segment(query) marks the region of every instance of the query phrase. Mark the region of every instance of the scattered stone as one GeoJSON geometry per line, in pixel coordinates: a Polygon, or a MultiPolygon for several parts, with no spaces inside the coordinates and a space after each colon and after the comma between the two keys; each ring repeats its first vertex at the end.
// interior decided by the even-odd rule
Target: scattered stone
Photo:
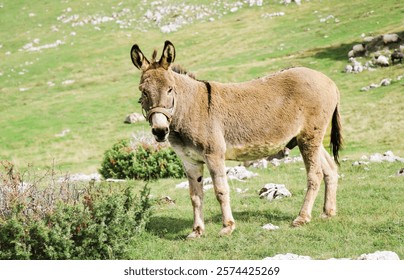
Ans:
{"type": "Polygon", "coordinates": [[[182,182],[175,185],[177,186],[174,187],[181,189],[188,189],[189,187],[189,182],[187,181],[182,182]]]}
{"type": "Polygon", "coordinates": [[[266,230],[271,230],[269,231],[278,230],[279,228],[279,226],[274,225],[270,223],[269,224],[265,224],[262,228],[266,230]]]}
{"type": "Polygon", "coordinates": [[[173,205],[177,204],[176,203],[176,201],[171,198],[172,197],[166,196],[161,198],[160,197],[160,201],[159,199],[160,203],[168,204],[173,205]]]}
{"type": "Polygon", "coordinates": [[[367,165],[370,163],[366,161],[356,161],[351,165],[354,166],[367,165]]]}
{"type": "Polygon", "coordinates": [[[283,16],[286,14],[283,12],[276,12],[274,13],[268,13],[262,14],[262,17],[265,18],[270,18],[283,16]]]}
{"type": "Polygon", "coordinates": [[[375,64],[380,66],[385,67],[389,66],[389,61],[387,57],[383,55],[380,55],[375,57],[375,64]]]}
{"type": "Polygon", "coordinates": [[[258,160],[252,163],[252,167],[260,169],[266,169],[268,166],[268,161],[265,159],[260,159],[262,160],[258,160]]]}
{"type": "Polygon", "coordinates": [[[380,86],[389,86],[391,83],[392,79],[388,78],[385,79],[384,79],[380,82],[380,86]]]}
{"type": "Polygon", "coordinates": [[[20,51],[25,50],[23,51],[33,52],[37,52],[45,49],[54,48],[58,47],[58,46],[66,43],[60,40],[57,40],[53,43],[42,45],[36,46],[39,44],[40,40],[37,38],[33,40],[33,42],[28,43],[21,48],[20,51]]]}
{"type": "Polygon", "coordinates": [[[130,114],[125,118],[124,123],[132,124],[138,122],[145,121],[145,119],[143,115],[138,113],[134,113],[130,114]]]}
{"type": "MultiPolygon", "coordinates": [[[[227,178],[230,180],[236,180],[240,181],[245,182],[245,180],[259,175],[257,174],[247,170],[244,166],[237,166],[235,167],[226,168],[227,178]]],[[[204,191],[208,190],[212,188],[213,188],[213,182],[211,177],[208,177],[203,179],[203,187],[204,191]]],[[[187,189],[189,188],[189,184],[188,180],[183,182],[176,184],[176,188],[183,189],[187,189]]],[[[247,191],[249,189],[241,190],[240,188],[238,192],[237,189],[236,190],[237,192],[243,193],[247,191]]]]}
{"type": "Polygon", "coordinates": [[[80,174],[67,174],[66,176],[62,177],[60,177],[57,181],[58,183],[69,182],[77,182],[84,181],[82,182],[97,181],[97,182],[101,181],[102,176],[98,173],[88,174],[90,175],[78,173],[80,174]]]}
{"type": "Polygon", "coordinates": [[[329,23],[327,22],[331,19],[335,19],[336,18],[332,15],[329,15],[324,18],[320,18],[320,22],[324,22],[329,23]]]}
{"type": "Polygon", "coordinates": [[[377,153],[370,155],[369,161],[372,162],[378,162],[378,163],[386,161],[387,162],[396,162],[396,161],[400,162],[404,162],[404,158],[399,157],[394,155],[392,151],[388,151],[383,154],[377,153]]]}
{"type": "Polygon", "coordinates": [[[267,257],[263,259],[265,260],[311,260],[312,258],[308,256],[302,256],[295,254],[289,253],[285,253],[287,254],[278,254],[272,257],[267,257]]]}
{"type": "Polygon", "coordinates": [[[109,178],[105,180],[107,181],[105,182],[125,182],[127,181],[123,179],[119,179],[109,178]]]}
{"type": "Polygon", "coordinates": [[[352,50],[353,52],[353,56],[363,56],[365,54],[366,50],[365,44],[361,43],[363,44],[358,44],[353,46],[352,50]]]}
{"type": "Polygon", "coordinates": [[[349,53],[349,56],[351,56],[349,59],[350,64],[346,65],[344,71],[346,73],[360,73],[366,70],[372,71],[374,64],[370,61],[366,62],[365,65],[362,65],[362,63],[358,61],[354,58],[352,54],[349,53]]]}
{"type": "Polygon", "coordinates": [[[258,176],[258,174],[256,173],[254,173],[248,170],[243,166],[236,166],[234,167],[226,168],[226,172],[228,179],[233,180],[243,181],[246,179],[247,179],[258,176]]]}
{"type": "Polygon", "coordinates": [[[70,85],[75,83],[75,80],[66,80],[62,82],[62,85],[67,86],[65,85],[70,85]]]}
{"type": "Polygon", "coordinates": [[[399,63],[402,63],[402,59],[404,58],[404,55],[399,49],[395,49],[393,53],[391,55],[391,60],[393,65],[397,59],[399,63]]]}
{"type": "Polygon", "coordinates": [[[353,66],[351,65],[346,65],[344,71],[346,73],[352,73],[353,71],[353,66]]]}
{"type": "Polygon", "coordinates": [[[242,194],[247,192],[248,190],[248,188],[244,189],[244,190],[240,188],[236,188],[235,191],[238,193],[242,194]]]}
{"type": "Polygon", "coordinates": [[[54,135],[56,137],[63,137],[67,135],[67,134],[71,132],[71,130],[69,129],[65,129],[63,130],[59,133],[54,135]]]}
{"type": "Polygon", "coordinates": [[[356,259],[358,260],[400,260],[399,256],[394,252],[390,251],[376,251],[375,253],[365,254],[363,254],[356,259]]]}
{"type": "MultiPolygon", "coordinates": [[[[213,188],[213,185],[212,178],[210,177],[203,179],[203,190],[206,191],[213,188]]],[[[189,187],[189,183],[187,180],[176,185],[176,188],[181,189],[188,189],[189,187]]]]}
{"type": "MultiPolygon", "coordinates": [[[[368,86],[363,87],[362,86],[361,91],[368,91],[372,89],[378,88],[382,86],[390,86],[393,80],[394,79],[386,78],[384,79],[383,79],[377,84],[373,83],[368,86]]],[[[394,80],[396,81],[400,81],[404,76],[403,74],[403,76],[399,76],[394,80]]]]}
{"type": "Polygon", "coordinates": [[[282,159],[275,158],[270,161],[271,164],[275,166],[280,166],[282,164],[286,164],[299,162],[303,162],[303,158],[301,156],[298,156],[294,157],[286,157],[282,159]]]}
{"type": "Polygon", "coordinates": [[[292,3],[293,2],[297,4],[297,5],[301,5],[301,0],[281,0],[280,3],[283,4],[287,5],[292,3]]]}
{"type": "Polygon", "coordinates": [[[399,176],[404,176],[404,168],[401,168],[397,173],[396,175],[399,176]]]}
{"type": "MultiPolygon", "coordinates": [[[[363,254],[356,259],[357,260],[400,260],[400,259],[397,253],[390,251],[376,251],[375,253],[365,254],[363,254]]],[[[302,256],[290,253],[285,253],[287,254],[278,254],[272,257],[269,257],[263,259],[265,260],[311,260],[313,259],[309,256],[302,256]]],[[[332,258],[328,260],[352,260],[348,258],[343,258],[339,259],[332,258]]]]}
{"type": "MultiPolygon", "coordinates": [[[[361,44],[355,44],[352,48],[348,53],[348,58],[359,57],[365,57],[372,58],[372,60],[365,63],[363,70],[367,70],[372,71],[376,70],[375,66],[383,67],[387,67],[395,63],[396,61],[401,63],[402,59],[404,56],[404,46],[398,45],[401,40],[400,36],[404,36],[404,32],[402,32],[398,34],[387,34],[376,36],[367,36],[363,33],[361,36],[363,40],[361,44]]],[[[354,70],[350,71],[350,67],[345,67],[345,73],[354,73],[354,70]]]]}
{"type": "Polygon", "coordinates": [[[285,197],[290,197],[291,193],[286,188],[284,184],[280,184],[268,183],[270,184],[266,184],[259,192],[260,199],[265,198],[270,201],[274,200],[275,199],[279,199],[285,197]]]}
{"type": "Polygon", "coordinates": [[[384,43],[385,44],[396,43],[400,41],[401,39],[398,34],[384,34],[382,37],[382,39],[384,43]]]}

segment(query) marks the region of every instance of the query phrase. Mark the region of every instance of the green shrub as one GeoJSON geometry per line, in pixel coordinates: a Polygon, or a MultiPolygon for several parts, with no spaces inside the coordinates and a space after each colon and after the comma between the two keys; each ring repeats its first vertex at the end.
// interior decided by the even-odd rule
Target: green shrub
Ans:
{"type": "Polygon", "coordinates": [[[128,188],[123,191],[107,191],[105,187],[87,192],[81,204],[72,204],[60,203],[50,212],[39,218],[32,214],[25,214],[26,209],[14,205],[15,212],[10,219],[0,220],[0,259],[124,259],[129,257],[128,252],[131,246],[131,242],[135,235],[143,231],[149,219],[151,205],[148,197],[149,191],[147,187],[143,190],[140,199],[135,198],[132,191],[128,188]]]}
{"type": "Polygon", "coordinates": [[[126,259],[130,258],[129,252],[133,243],[134,238],[144,230],[150,218],[152,204],[149,197],[150,189],[146,186],[141,190],[140,197],[136,195],[131,185],[122,186],[117,184],[109,185],[105,183],[97,185],[93,184],[84,188],[78,189],[77,186],[55,185],[53,180],[49,181],[51,185],[43,189],[36,184],[24,189],[20,189],[21,184],[14,184],[22,180],[14,172],[9,170],[0,174],[0,183],[3,190],[0,194],[1,203],[0,220],[0,259],[126,259]]]}
{"type": "Polygon", "coordinates": [[[126,179],[149,180],[163,178],[181,178],[185,176],[181,162],[171,147],[152,144],[145,142],[138,143],[133,146],[126,140],[122,140],[113,145],[111,149],[106,151],[99,172],[105,178],[126,179]]]}

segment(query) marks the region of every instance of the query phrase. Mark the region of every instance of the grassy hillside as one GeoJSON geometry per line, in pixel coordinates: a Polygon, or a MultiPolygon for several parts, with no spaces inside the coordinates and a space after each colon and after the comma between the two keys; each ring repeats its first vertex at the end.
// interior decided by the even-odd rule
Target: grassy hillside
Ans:
{"type": "MultiPolygon", "coordinates": [[[[338,199],[339,214],[335,219],[324,221],[319,219],[323,193],[319,195],[314,208],[312,224],[299,229],[290,228],[289,224],[298,213],[304,195],[305,177],[302,163],[255,171],[261,175],[248,182],[231,182],[233,210],[238,227],[231,238],[216,237],[220,227],[220,210],[212,191],[206,192],[205,209],[207,237],[193,242],[184,241],[192,224],[192,213],[188,192],[172,187],[181,180],[162,180],[150,183],[154,198],[169,196],[176,200],[176,205],[158,203],[146,233],[139,237],[133,246],[133,259],[259,259],[281,253],[291,252],[319,259],[335,257],[354,257],[379,250],[392,250],[404,257],[402,232],[404,216],[402,182],[403,176],[394,176],[403,163],[385,163],[366,166],[352,166],[362,155],[391,150],[397,155],[404,156],[403,80],[396,81],[397,76],[404,74],[404,64],[353,74],[343,73],[349,50],[365,36],[404,32],[404,8],[401,0],[378,1],[318,0],[302,1],[302,5],[282,5],[279,0],[264,1],[262,6],[250,6],[244,1],[213,1],[198,0],[180,1],[162,0],[158,2],[140,1],[39,1],[5,0],[0,3],[0,160],[10,160],[21,169],[31,165],[37,170],[53,165],[64,172],[95,172],[100,166],[103,153],[119,139],[131,137],[132,133],[150,132],[147,122],[130,125],[122,123],[127,113],[140,112],[138,84],[140,74],[130,61],[129,50],[137,42],[145,54],[150,55],[155,47],[160,50],[167,39],[176,45],[177,61],[202,79],[233,82],[251,79],[291,66],[306,66],[323,72],[335,81],[341,92],[341,112],[346,143],[342,156],[349,159],[341,163],[338,199]],[[286,183],[293,197],[271,203],[258,199],[257,191],[267,182],[286,183]],[[361,88],[386,78],[393,79],[392,85],[362,92],[361,88]],[[280,226],[280,231],[268,232],[261,229],[262,225],[270,222],[280,226]],[[177,27],[176,32],[164,33],[166,27],[177,27]],[[176,26],[180,18],[187,20],[187,24],[176,26]],[[236,188],[249,189],[243,193],[235,192],[236,188]],[[273,13],[285,13],[277,17],[273,13]]],[[[144,182],[132,182],[141,189],[144,182]]]]}
{"type": "MultiPolygon", "coordinates": [[[[356,75],[348,75],[341,72],[347,62],[346,54],[353,44],[361,41],[361,34],[372,35],[403,31],[404,21],[401,1],[384,1],[308,1],[299,6],[293,4],[286,6],[274,1],[265,1],[262,7],[245,5],[234,12],[229,11],[236,1],[224,1],[229,5],[207,5],[208,1],[187,1],[189,5],[215,11],[201,20],[194,19],[193,23],[180,27],[178,31],[167,34],[161,32],[159,25],[152,20],[145,21],[146,10],[155,11],[156,5],[135,1],[86,1],[53,1],[42,4],[23,1],[4,1],[0,10],[1,38],[0,61],[0,114],[0,158],[11,160],[21,166],[31,163],[40,167],[48,165],[54,160],[57,166],[65,170],[82,171],[95,171],[105,150],[119,138],[128,138],[134,131],[148,129],[146,124],[124,125],[123,120],[126,114],[139,110],[137,88],[139,73],[131,64],[128,52],[133,43],[138,43],[147,55],[155,48],[161,49],[164,40],[170,39],[177,47],[177,61],[204,79],[227,81],[240,81],[254,78],[285,67],[303,65],[322,71],[335,80],[342,92],[342,109],[346,142],[346,154],[390,149],[403,153],[403,140],[402,95],[402,82],[366,93],[359,92],[359,88],[387,77],[394,78],[404,72],[402,65],[356,75]],[[285,16],[271,17],[265,15],[283,11],[285,16]],[[69,130],[65,137],[55,137],[64,130],[69,130]],[[39,50],[30,51],[26,45],[30,43],[39,50]],[[335,18],[320,22],[331,15],[335,18]]],[[[165,17],[161,25],[175,19],[179,14],[165,17]]],[[[179,1],[162,1],[166,8],[179,1]]]]}

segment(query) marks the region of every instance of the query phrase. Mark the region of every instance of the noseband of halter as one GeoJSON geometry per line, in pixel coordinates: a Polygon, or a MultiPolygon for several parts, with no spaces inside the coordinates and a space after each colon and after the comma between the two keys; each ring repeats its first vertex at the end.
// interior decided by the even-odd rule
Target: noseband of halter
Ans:
{"type": "Polygon", "coordinates": [[[168,109],[163,107],[154,107],[147,111],[142,108],[142,112],[145,118],[149,123],[151,122],[151,118],[154,113],[160,113],[164,115],[167,119],[170,124],[172,120],[172,115],[174,110],[175,104],[175,99],[173,99],[173,104],[172,108],[168,109]]]}
{"type": "Polygon", "coordinates": [[[169,123],[171,123],[172,117],[172,109],[168,109],[161,107],[157,107],[150,109],[147,113],[145,117],[147,121],[151,122],[151,118],[154,113],[161,113],[166,116],[169,123]]]}

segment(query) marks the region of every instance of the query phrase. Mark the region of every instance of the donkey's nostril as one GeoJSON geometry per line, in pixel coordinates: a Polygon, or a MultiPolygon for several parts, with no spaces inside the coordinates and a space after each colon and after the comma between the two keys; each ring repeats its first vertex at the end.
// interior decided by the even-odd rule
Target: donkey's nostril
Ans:
{"type": "Polygon", "coordinates": [[[169,130],[167,127],[162,127],[164,128],[152,128],[152,132],[157,138],[163,140],[161,139],[165,139],[166,135],[168,134],[169,130]]]}

